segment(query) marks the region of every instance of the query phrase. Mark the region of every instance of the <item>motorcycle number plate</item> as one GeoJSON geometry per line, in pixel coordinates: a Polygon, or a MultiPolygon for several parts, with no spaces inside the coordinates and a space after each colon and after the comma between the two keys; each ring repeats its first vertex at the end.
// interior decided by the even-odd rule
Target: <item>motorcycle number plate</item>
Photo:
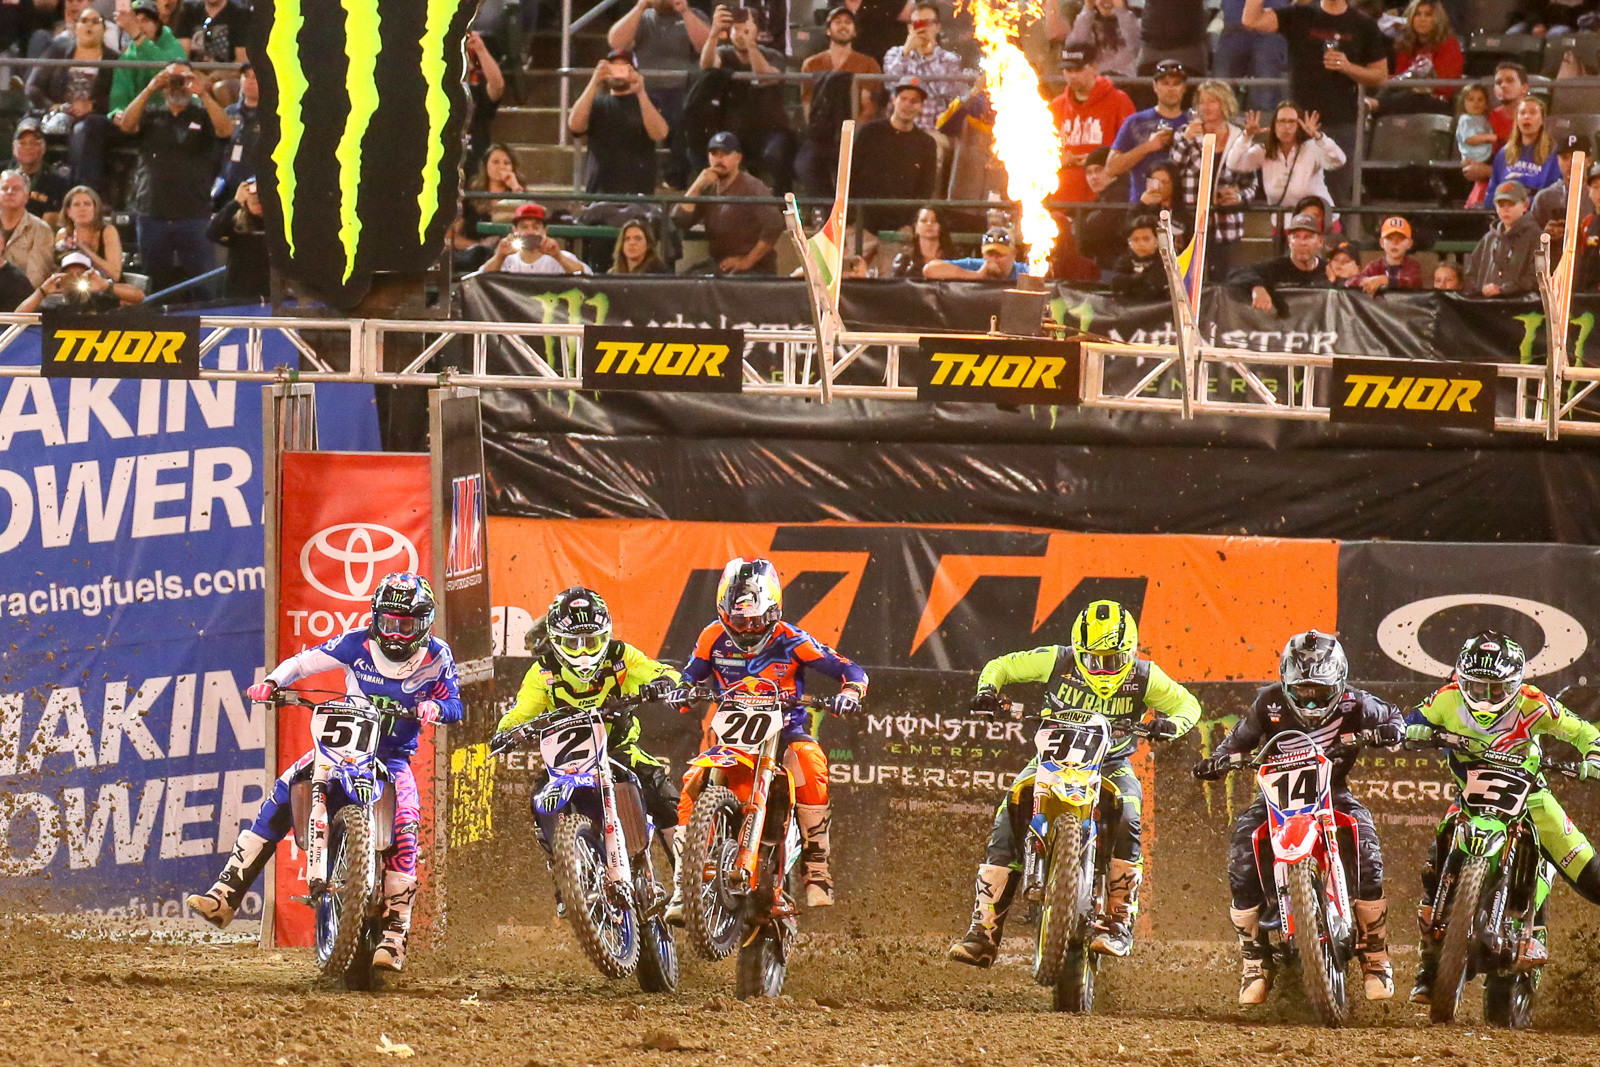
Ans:
{"type": "Polygon", "coordinates": [[[1109,733],[1103,724],[1057,724],[1048,721],[1037,731],[1034,739],[1039,758],[1042,762],[1081,767],[1096,767],[1103,758],[1109,744],[1109,733]]]}
{"type": "Polygon", "coordinates": [[[1270,807],[1282,815],[1290,815],[1316,809],[1319,805],[1321,789],[1320,760],[1305,761],[1279,765],[1267,764],[1258,773],[1258,782],[1262,793],[1270,807]]]}
{"type": "Polygon", "coordinates": [[[546,768],[551,772],[572,773],[591,764],[605,748],[606,738],[604,724],[586,716],[574,720],[570,719],[554,724],[540,734],[540,753],[546,768]]]}
{"type": "Polygon", "coordinates": [[[1534,783],[1528,776],[1494,768],[1475,768],[1467,771],[1462,800],[1469,809],[1487,809],[1510,818],[1520,814],[1525,807],[1534,783]]]}
{"type": "Polygon", "coordinates": [[[783,717],[780,711],[774,708],[753,708],[734,705],[724,705],[718,709],[712,720],[711,728],[714,735],[721,744],[746,749],[756,748],[766,743],[781,726],[783,717]]]}
{"type": "Polygon", "coordinates": [[[312,735],[320,746],[335,758],[351,757],[369,754],[375,750],[379,739],[379,729],[377,721],[336,709],[318,709],[313,713],[310,726],[312,735]]]}

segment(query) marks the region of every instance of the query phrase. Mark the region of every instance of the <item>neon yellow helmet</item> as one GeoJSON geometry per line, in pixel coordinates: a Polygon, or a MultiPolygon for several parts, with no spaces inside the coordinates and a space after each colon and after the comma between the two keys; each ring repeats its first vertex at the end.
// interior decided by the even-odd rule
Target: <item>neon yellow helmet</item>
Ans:
{"type": "Polygon", "coordinates": [[[1132,613],[1115,601],[1101,600],[1089,604],[1075,621],[1071,630],[1073,654],[1080,674],[1090,689],[1103,699],[1109,699],[1123,683],[1133,668],[1138,642],[1137,622],[1132,613]]]}

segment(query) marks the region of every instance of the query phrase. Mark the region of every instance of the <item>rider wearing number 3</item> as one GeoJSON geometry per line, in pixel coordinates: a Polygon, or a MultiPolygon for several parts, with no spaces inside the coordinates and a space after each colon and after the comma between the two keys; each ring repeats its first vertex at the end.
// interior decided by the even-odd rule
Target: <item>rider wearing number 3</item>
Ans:
{"type": "MultiPolygon", "coordinates": [[[[421,720],[395,719],[378,744],[377,755],[390,772],[395,790],[394,847],[384,864],[385,933],[373,957],[373,966],[401,971],[416,889],[417,833],[420,822],[419,794],[409,761],[416,750],[421,723],[456,723],[463,717],[456,667],[448,644],[430,635],[435,614],[434,594],[426,579],[411,573],[392,573],[381,579],[371,601],[371,621],[366,629],[350,631],[287,659],[246,692],[252,701],[267,701],[277,689],[323,671],[343,671],[348,696],[376,701],[379,697],[416,712],[421,720]]],[[[218,927],[226,926],[278,843],[291,831],[293,818],[289,798],[290,784],[311,775],[313,752],[306,753],[278,779],[250,828],[241,833],[217,882],[203,894],[189,895],[187,906],[218,927]]]]}
{"type": "MultiPolygon", "coordinates": [[[[1070,646],[1050,646],[1007,654],[990,661],[981,672],[972,711],[991,715],[1003,707],[997,691],[1008,683],[1046,682],[1046,699],[1052,706],[1100,713],[1113,720],[1143,717],[1147,707],[1155,711],[1162,740],[1186,734],[1199,720],[1202,708],[1196,698],[1149,660],[1137,659],[1138,631],[1134,615],[1115,601],[1093,601],[1072,625],[1070,646]]],[[[1004,920],[1020,880],[1022,838],[1032,811],[1029,799],[1038,762],[1035,757],[1016,778],[996,811],[985,860],[978,868],[975,909],[968,933],[948,951],[951,959],[981,967],[991,966],[998,953],[1004,920]]],[[[1115,739],[1102,765],[1102,787],[1111,800],[1112,844],[1106,911],[1091,947],[1102,954],[1125,956],[1130,954],[1143,866],[1140,836],[1142,788],[1128,761],[1137,739],[1129,736],[1115,739]]]]}

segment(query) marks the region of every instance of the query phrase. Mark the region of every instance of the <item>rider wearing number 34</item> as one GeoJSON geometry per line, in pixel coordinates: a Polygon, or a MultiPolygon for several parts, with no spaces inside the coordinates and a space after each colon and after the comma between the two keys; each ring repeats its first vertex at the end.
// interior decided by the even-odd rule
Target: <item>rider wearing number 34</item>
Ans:
{"type": "MultiPolygon", "coordinates": [[[[432,635],[436,603],[429,582],[417,575],[403,572],[386,575],[373,593],[369,627],[344,633],[284,661],[246,692],[252,701],[268,701],[276,689],[325,671],[342,671],[348,696],[375,702],[381,699],[416,712],[423,723],[456,723],[463,712],[456,669],[449,645],[432,635]]],[[[402,969],[416,888],[417,836],[421,803],[409,759],[416,751],[421,722],[395,718],[379,743],[376,754],[390,772],[395,790],[394,849],[385,862],[383,889],[386,932],[372,959],[374,966],[396,971],[402,969]]],[[[206,893],[188,896],[187,906],[218,927],[226,926],[273,851],[292,828],[290,784],[313,774],[313,752],[307,752],[278,779],[250,828],[242,832],[219,879],[206,893]]]]}
{"type": "MultiPolygon", "coordinates": [[[[1078,616],[1071,629],[1072,643],[1006,654],[989,662],[981,673],[972,711],[989,715],[1003,708],[997,692],[1010,683],[1046,682],[1046,700],[1052,707],[1096,712],[1114,721],[1143,717],[1146,707],[1154,711],[1162,739],[1181,737],[1197,724],[1202,710],[1198,700],[1151,661],[1137,659],[1138,629],[1134,615],[1116,601],[1094,601],[1078,616]]],[[[1112,825],[1112,851],[1106,909],[1091,947],[1102,954],[1125,956],[1131,952],[1143,865],[1140,839],[1142,788],[1128,761],[1137,740],[1130,736],[1114,741],[1102,765],[1102,788],[1111,804],[1107,820],[1112,825]]],[[[1020,847],[1032,811],[1029,800],[1038,763],[1037,756],[1022,770],[998,806],[984,862],[978,867],[975,907],[969,933],[949,950],[950,959],[982,967],[990,966],[997,956],[1005,918],[1021,876],[1020,847]]]]}

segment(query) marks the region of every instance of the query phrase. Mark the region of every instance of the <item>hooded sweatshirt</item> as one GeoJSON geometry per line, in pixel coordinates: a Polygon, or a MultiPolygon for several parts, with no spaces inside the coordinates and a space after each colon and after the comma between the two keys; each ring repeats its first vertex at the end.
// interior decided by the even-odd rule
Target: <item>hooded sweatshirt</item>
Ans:
{"type": "MultiPolygon", "coordinates": [[[[1102,75],[1097,77],[1086,100],[1079,102],[1069,88],[1050,103],[1050,109],[1060,132],[1063,151],[1084,155],[1100,147],[1111,145],[1122,124],[1136,110],[1127,93],[1114,87],[1108,78],[1102,75]]],[[[1069,201],[1088,202],[1096,199],[1088,185],[1082,165],[1062,167],[1059,196],[1069,201]]]]}

